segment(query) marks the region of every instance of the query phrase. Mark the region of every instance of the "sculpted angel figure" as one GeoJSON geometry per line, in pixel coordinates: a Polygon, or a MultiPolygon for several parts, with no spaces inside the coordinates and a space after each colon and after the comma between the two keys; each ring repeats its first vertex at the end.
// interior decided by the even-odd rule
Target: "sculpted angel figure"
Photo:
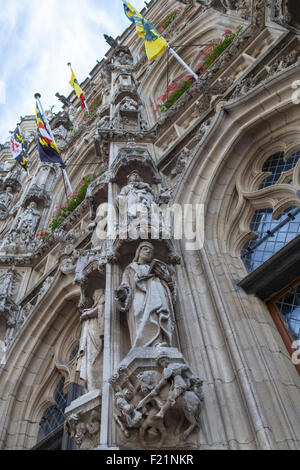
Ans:
{"type": "Polygon", "coordinates": [[[172,346],[175,326],[173,304],[175,301],[175,283],[172,270],[168,265],[159,260],[154,259],[154,248],[152,244],[144,241],[138,247],[132,263],[127,266],[123,274],[122,283],[116,290],[116,297],[120,311],[128,314],[128,324],[132,348],[140,346],[146,347],[161,346],[172,346]]]}

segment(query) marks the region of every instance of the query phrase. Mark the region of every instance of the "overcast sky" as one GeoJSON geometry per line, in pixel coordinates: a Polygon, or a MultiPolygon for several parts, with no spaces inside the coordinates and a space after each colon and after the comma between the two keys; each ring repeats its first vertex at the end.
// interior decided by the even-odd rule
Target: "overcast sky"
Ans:
{"type": "MultiPolygon", "coordinates": [[[[21,116],[34,114],[35,108],[34,93],[39,92],[42,96],[41,100],[45,109],[52,105],[58,106],[53,110],[57,112],[60,108],[60,103],[54,94],[58,91],[66,96],[73,90],[69,85],[70,71],[66,64],[70,61],[79,82],[83,81],[96,64],[96,60],[101,60],[109,47],[103,37],[103,33],[115,37],[131,24],[124,14],[122,0],[0,0],[0,143],[4,143],[8,139],[10,130],[14,130],[21,116]]],[[[140,12],[144,5],[144,0],[132,0],[131,2],[140,12]]]]}

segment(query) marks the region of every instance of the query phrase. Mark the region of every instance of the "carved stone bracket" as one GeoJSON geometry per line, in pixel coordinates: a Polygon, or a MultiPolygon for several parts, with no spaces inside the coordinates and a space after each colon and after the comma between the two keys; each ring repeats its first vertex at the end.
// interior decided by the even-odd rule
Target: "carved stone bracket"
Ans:
{"type": "Polygon", "coordinates": [[[74,440],[77,446],[77,450],[93,450],[99,445],[101,416],[101,390],[95,390],[84,395],[72,402],[70,406],[65,409],[66,422],[65,423],[65,431],[73,441],[74,440]]]}
{"type": "Polygon", "coordinates": [[[199,418],[203,399],[201,379],[194,374],[181,353],[176,348],[158,347],[133,348],[121,363],[117,371],[110,380],[114,391],[115,407],[114,419],[122,433],[124,448],[133,449],[137,444],[143,448],[168,448],[172,447],[181,448],[187,446],[187,440],[199,426],[199,418]]]}

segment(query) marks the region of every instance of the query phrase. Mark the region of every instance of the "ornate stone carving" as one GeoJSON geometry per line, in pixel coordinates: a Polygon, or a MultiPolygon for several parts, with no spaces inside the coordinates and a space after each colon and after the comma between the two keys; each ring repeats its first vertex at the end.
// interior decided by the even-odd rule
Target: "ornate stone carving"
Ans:
{"type": "Polygon", "coordinates": [[[168,346],[172,346],[174,339],[174,331],[175,327],[174,314],[174,306],[176,294],[176,283],[173,277],[173,269],[161,261],[154,258],[154,249],[152,244],[148,242],[141,242],[137,250],[133,262],[128,265],[123,274],[121,285],[115,291],[118,308],[121,313],[127,315],[130,338],[132,348],[139,346],[148,347],[161,345],[168,346]]]}
{"type": "Polygon", "coordinates": [[[52,276],[48,276],[43,283],[41,288],[38,294],[36,305],[38,304],[47,292],[52,284],[55,276],[54,275],[52,276]]]}
{"type": "Polygon", "coordinates": [[[63,126],[65,125],[61,124],[59,126],[53,129],[53,134],[57,145],[60,150],[64,150],[67,146],[67,138],[68,130],[63,126]]]}
{"type": "Polygon", "coordinates": [[[12,192],[12,188],[7,186],[6,191],[4,191],[0,192],[0,220],[4,220],[8,217],[11,203],[12,203],[14,196],[12,192]]]}
{"type": "Polygon", "coordinates": [[[71,254],[63,254],[61,258],[61,262],[60,269],[62,273],[66,275],[69,274],[75,273],[77,262],[80,255],[79,251],[75,250],[72,250],[71,254]]]}
{"type": "Polygon", "coordinates": [[[108,157],[109,151],[109,131],[108,133],[104,132],[104,133],[99,132],[99,129],[97,129],[93,137],[95,148],[96,154],[99,158],[101,162],[105,161],[108,157]]]}
{"type": "Polygon", "coordinates": [[[138,111],[138,105],[137,101],[136,101],[131,98],[127,96],[128,97],[124,97],[123,99],[120,103],[120,110],[123,111],[138,111]]]}
{"type": "Polygon", "coordinates": [[[14,331],[17,325],[17,320],[20,309],[19,305],[16,304],[14,300],[14,293],[16,285],[17,277],[17,272],[15,267],[11,267],[5,274],[1,276],[0,281],[0,319],[4,320],[6,328],[6,332],[4,340],[6,349],[10,346],[14,331]]]}
{"type": "Polygon", "coordinates": [[[199,129],[198,129],[194,138],[193,141],[197,143],[200,142],[207,133],[210,128],[212,124],[212,118],[209,118],[200,125],[199,129]]]}
{"type": "Polygon", "coordinates": [[[184,148],[180,153],[177,160],[175,167],[171,172],[171,177],[175,177],[182,174],[184,171],[186,167],[188,160],[190,157],[191,153],[189,149],[184,148]]]}
{"type": "Polygon", "coordinates": [[[4,190],[9,187],[13,192],[17,192],[21,191],[22,187],[21,182],[21,174],[22,169],[19,166],[15,168],[15,170],[10,175],[5,178],[1,185],[4,190]]]}
{"type": "Polygon", "coordinates": [[[286,56],[282,56],[277,59],[270,67],[269,72],[269,76],[271,76],[282,71],[288,67],[295,64],[300,58],[299,52],[297,50],[293,50],[291,53],[286,56]]]}
{"type": "Polygon", "coordinates": [[[32,201],[27,208],[17,219],[11,230],[5,238],[2,245],[1,249],[11,253],[33,251],[35,247],[35,234],[41,217],[35,201],[32,201]]]}
{"type": "Polygon", "coordinates": [[[200,378],[195,376],[179,351],[175,348],[147,347],[149,348],[134,348],[122,362],[116,373],[110,380],[115,393],[115,410],[114,419],[125,437],[124,448],[133,448],[137,441],[144,448],[164,448],[164,446],[179,446],[199,427],[199,417],[203,398],[202,391],[202,382],[200,378]]]}
{"type": "Polygon", "coordinates": [[[92,450],[96,448],[99,443],[99,435],[101,418],[101,414],[98,410],[93,410],[87,413],[82,412],[74,413],[68,416],[65,425],[65,432],[69,435],[72,440],[74,440],[77,446],[77,450],[92,450]]]}
{"type": "Polygon", "coordinates": [[[245,95],[253,88],[258,84],[258,79],[255,77],[248,77],[244,79],[243,79],[236,87],[231,97],[231,101],[237,98],[245,95]]]}
{"type": "Polygon", "coordinates": [[[299,4],[297,0],[276,0],[272,1],[268,1],[268,5],[271,9],[271,18],[276,22],[297,32],[299,32],[300,26],[300,21],[299,4]]]}
{"type": "Polygon", "coordinates": [[[102,288],[95,293],[94,305],[91,308],[83,310],[80,319],[82,326],[79,350],[77,362],[77,369],[80,373],[80,379],[84,382],[86,393],[101,388],[102,370],[102,359],[101,357],[103,349],[104,326],[105,293],[102,288]]]}

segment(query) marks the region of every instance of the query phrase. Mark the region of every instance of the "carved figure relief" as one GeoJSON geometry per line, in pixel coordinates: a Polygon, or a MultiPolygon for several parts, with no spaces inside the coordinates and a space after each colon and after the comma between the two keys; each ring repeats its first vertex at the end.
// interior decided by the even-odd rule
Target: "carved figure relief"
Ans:
{"type": "Polygon", "coordinates": [[[139,440],[142,447],[162,448],[166,446],[176,446],[186,440],[200,425],[199,419],[201,411],[201,404],[203,400],[202,389],[202,380],[194,374],[179,351],[174,348],[149,348],[146,355],[141,354],[139,348],[122,362],[117,372],[110,381],[115,392],[115,408],[114,419],[121,430],[128,443],[135,442],[135,438],[139,440]]]}

